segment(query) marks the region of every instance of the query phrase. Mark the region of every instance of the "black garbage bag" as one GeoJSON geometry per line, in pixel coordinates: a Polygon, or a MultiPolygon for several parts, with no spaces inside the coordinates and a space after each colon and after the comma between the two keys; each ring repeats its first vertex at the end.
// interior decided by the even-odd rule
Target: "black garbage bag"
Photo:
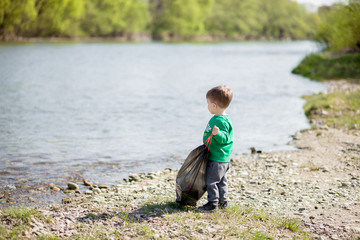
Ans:
{"type": "Polygon", "coordinates": [[[176,180],[176,201],[181,205],[190,205],[195,206],[197,201],[201,198],[206,191],[206,170],[208,159],[209,152],[209,148],[211,143],[212,135],[211,135],[204,144],[192,150],[184,162],[177,175],[176,180]]]}

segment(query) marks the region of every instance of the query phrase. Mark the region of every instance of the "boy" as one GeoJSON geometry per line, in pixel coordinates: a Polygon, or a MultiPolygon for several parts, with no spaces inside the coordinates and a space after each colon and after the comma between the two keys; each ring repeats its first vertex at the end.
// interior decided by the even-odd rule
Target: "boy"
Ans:
{"type": "Polygon", "coordinates": [[[205,142],[211,134],[213,136],[209,152],[209,160],[207,166],[206,180],[208,196],[208,203],[198,209],[204,211],[211,211],[215,210],[219,207],[222,208],[226,208],[228,204],[227,191],[227,179],[226,174],[229,169],[230,161],[230,157],[233,150],[233,130],[231,121],[228,115],[226,115],[225,111],[232,100],[233,94],[231,89],[225,86],[218,86],[209,90],[206,95],[209,112],[214,115],[210,120],[204,132],[203,141],[205,142]]]}

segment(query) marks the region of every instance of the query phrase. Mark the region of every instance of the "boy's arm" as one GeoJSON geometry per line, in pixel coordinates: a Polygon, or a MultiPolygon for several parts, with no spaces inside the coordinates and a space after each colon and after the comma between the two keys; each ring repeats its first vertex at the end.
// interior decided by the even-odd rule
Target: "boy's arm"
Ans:
{"type": "Polygon", "coordinates": [[[213,128],[212,134],[214,135],[214,139],[218,142],[222,144],[227,142],[229,138],[229,132],[225,130],[224,132],[224,130],[220,130],[220,128],[215,125],[213,128]]]}

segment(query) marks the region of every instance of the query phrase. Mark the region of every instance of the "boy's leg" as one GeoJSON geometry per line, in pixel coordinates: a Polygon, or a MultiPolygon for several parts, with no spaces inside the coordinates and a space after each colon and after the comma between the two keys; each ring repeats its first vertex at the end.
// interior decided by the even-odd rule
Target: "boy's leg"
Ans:
{"type": "Polygon", "coordinates": [[[227,202],[228,200],[227,193],[228,193],[227,176],[227,172],[229,169],[229,163],[223,163],[225,170],[225,172],[221,180],[218,184],[219,194],[219,202],[222,203],[227,202]]]}
{"type": "MultiPolygon", "coordinates": [[[[206,180],[208,196],[208,202],[213,204],[218,205],[220,196],[221,196],[220,193],[219,184],[223,179],[228,169],[228,163],[222,163],[213,161],[209,161],[208,163],[206,176],[206,180]]],[[[226,181],[225,183],[225,184],[227,188],[226,181]]],[[[220,186],[223,187],[223,185],[220,186]]]]}

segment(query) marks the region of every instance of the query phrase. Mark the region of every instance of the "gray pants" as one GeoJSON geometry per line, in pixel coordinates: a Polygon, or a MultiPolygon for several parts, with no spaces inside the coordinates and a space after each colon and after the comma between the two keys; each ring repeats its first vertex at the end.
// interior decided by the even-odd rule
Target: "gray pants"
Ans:
{"type": "Polygon", "coordinates": [[[227,183],[227,179],[226,174],[229,169],[230,163],[228,162],[218,162],[209,160],[207,165],[206,180],[207,189],[208,195],[208,202],[210,202],[214,204],[218,204],[220,200],[220,202],[228,201],[227,194],[228,190],[227,183]]]}

